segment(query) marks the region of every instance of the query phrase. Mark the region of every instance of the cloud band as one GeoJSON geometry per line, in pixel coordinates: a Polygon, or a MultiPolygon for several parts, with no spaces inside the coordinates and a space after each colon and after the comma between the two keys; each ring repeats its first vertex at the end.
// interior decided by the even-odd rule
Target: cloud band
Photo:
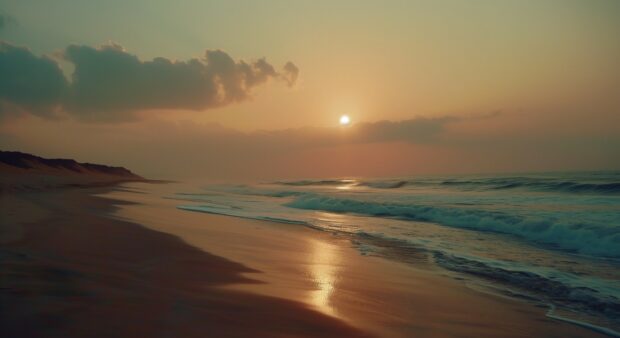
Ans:
{"type": "Polygon", "coordinates": [[[135,111],[157,109],[205,110],[247,100],[253,88],[273,79],[283,80],[289,87],[295,84],[299,69],[291,62],[286,63],[282,70],[278,71],[263,58],[253,62],[236,61],[222,50],[207,50],[203,58],[196,58],[185,61],[176,61],[161,57],[148,61],[142,61],[136,56],[127,52],[120,45],[110,44],[97,48],[75,45],[68,46],[62,53],[62,57],[73,65],[74,71],[69,82],[64,76],[58,64],[47,56],[36,56],[26,48],[14,46],[5,42],[0,42],[0,70],[3,75],[0,79],[0,113],[16,109],[42,116],[51,116],[61,109],[81,119],[94,120],[120,120],[132,117],[135,111]]]}

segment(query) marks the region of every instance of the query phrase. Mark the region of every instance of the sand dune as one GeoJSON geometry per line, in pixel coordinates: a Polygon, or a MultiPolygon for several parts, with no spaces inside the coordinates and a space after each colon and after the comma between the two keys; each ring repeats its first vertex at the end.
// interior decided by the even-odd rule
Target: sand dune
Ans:
{"type": "Polygon", "coordinates": [[[48,159],[26,153],[9,151],[0,151],[0,190],[18,191],[22,190],[41,190],[66,186],[107,184],[115,182],[134,181],[141,181],[145,179],[125,168],[89,163],[81,163],[71,159],[48,159]]]}

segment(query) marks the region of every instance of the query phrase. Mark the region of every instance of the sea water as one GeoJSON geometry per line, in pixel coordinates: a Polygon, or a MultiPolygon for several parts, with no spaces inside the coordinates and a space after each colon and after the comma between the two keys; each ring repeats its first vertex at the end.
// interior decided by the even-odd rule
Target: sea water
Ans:
{"type": "Polygon", "coordinates": [[[620,329],[620,172],[583,172],[579,173],[541,173],[537,174],[406,177],[377,179],[351,178],[265,182],[253,184],[211,185],[203,187],[197,192],[179,192],[174,198],[184,201],[179,209],[301,225],[348,236],[362,254],[376,255],[408,262],[422,257],[476,285],[549,306],[549,317],[573,322],[613,335],[620,329]]]}

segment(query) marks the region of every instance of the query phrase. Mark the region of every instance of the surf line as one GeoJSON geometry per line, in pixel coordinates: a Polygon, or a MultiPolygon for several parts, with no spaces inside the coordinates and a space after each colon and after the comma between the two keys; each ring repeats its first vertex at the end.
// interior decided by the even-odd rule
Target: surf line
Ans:
{"type": "Polygon", "coordinates": [[[550,303],[545,303],[549,308],[545,315],[549,318],[560,321],[568,323],[589,329],[612,337],[620,337],[620,332],[608,328],[595,325],[586,322],[575,320],[557,315],[555,314],[556,306],[550,303]]]}

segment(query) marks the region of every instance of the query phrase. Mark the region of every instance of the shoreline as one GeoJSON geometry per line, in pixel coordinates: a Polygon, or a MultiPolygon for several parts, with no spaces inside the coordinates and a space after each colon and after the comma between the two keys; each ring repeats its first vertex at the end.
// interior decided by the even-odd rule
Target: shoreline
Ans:
{"type": "Polygon", "coordinates": [[[224,286],[236,283],[257,283],[241,274],[256,271],[250,268],[191,246],[173,235],[148,229],[139,224],[113,219],[107,216],[124,203],[92,195],[121,190],[117,186],[100,188],[47,189],[35,192],[2,192],[2,234],[14,233],[1,238],[0,260],[2,267],[0,274],[0,335],[10,337],[163,337],[168,336],[203,337],[206,333],[218,336],[254,336],[261,337],[284,336],[311,336],[318,331],[325,336],[365,337],[369,335],[343,322],[313,310],[298,302],[228,289],[224,286]]]}
{"type": "Polygon", "coordinates": [[[154,189],[137,184],[129,184],[131,190],[143,190],[146,194],[114,193],[105,196],[135,203],[123,206],[115,213],[116,217],[132,220],[156,230],[173,233],[192,245],[262,271],[246,275],[265,282],[261,284],[228,286],[233,288],[305,302],[323,313],[340,318],[355,326],[380,336],[393,337],[405,337],[409,335],[432,336],[454,335],[484,337],[502,336],[509,337],[538,336],[563,337],[605,337],[599,333],[545,316],[547,308],[470,288],[461,280],[437,266],[422,260],[405,264],[378,257],[361,255],[347,238],[295,225],[184,211],[176,208],[177,201],[160,198],[176,192],[173,184],[154,189]],[[323,269],[323,276],[316,276],[316,269],[323,269]]]}
{"type": "Polygon", "coordinates": [[[176,201],[163,198],[179,183],[153,184],[147,181],[119,183],[111,182],[98,186],[67,186],[26,191],[1,190],[0,250],[0,335],[11,337],[66,337],[203,336],[207,333],[225,337],[321,336],[328,337],[406,337],[410,336],[443,337],[456,335],[470,337],[605,337],[591,330],[545,317],[546,309],[474,290],[428,262],[401,263],[378,257],[361,255],[347,238],[294,225],[188,212],[175,208],[176,201]]]}

